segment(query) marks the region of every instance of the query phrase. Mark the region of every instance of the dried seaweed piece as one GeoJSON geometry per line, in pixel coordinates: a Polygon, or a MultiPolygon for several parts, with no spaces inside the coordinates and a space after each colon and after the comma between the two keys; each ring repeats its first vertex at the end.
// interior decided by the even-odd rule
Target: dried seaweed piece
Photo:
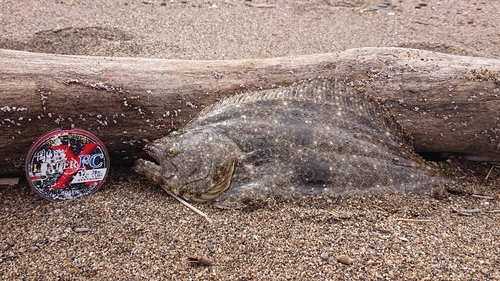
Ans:
{"type": "Polygon", "coordinates": [[[212,261],[210,259],[200,256],[189,256],[187,259],[188,263],[194,265],[199,265],[210,266],[212,265],[212,261]]]}

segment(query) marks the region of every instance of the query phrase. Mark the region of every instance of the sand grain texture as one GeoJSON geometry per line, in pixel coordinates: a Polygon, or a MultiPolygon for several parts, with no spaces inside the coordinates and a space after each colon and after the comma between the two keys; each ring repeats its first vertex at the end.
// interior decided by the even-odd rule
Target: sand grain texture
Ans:
{"type": "MultiPolygon", "coordinates": [[[[436,280],[473,280],[500,279],[499,213],[493,211],[500,209],[499,187],[500,168],[494,168],[484,181],[491,166],[487,164],[451,162],[443,164],[443,169],[457,177],[460,183],[448,190],[436,190],[419,196],[399,194],[324,198],[301,203],[279,202],[242,210],[218,210],[206,205],[196,205],[214,220],[213,225],[179,204],[158,187],[150,184],[127,169],[113,170],[106,184],[97,193],[79,200],[56,203],[47,202],[29,190],[26,184],[0,187],[0,280],[70,280],[436,280]],[[187,263],[188,256],[202,256],[212,260],[213,266],[194,266],[187,263]],[[335,258],[344,254],[355,260],[351,266],[340,263],[335,258]],[[480,213],[460,214],[466,209],[481,209],[480,213]],[[471,196],[474,194],[488,196],[492,199],[471,196]]],[[[378,46],[397,46],[430,50],[453,54],[494,58],[500,58],[500,1],[420,1],[363,1],[359,0],[265,1],[221,0],[209,1],[111,1],[43,1],[0,1],[0,48],[64,54],[185,59],[228,59],[265,58],[333,52],[357,47],[378,46]]]]}

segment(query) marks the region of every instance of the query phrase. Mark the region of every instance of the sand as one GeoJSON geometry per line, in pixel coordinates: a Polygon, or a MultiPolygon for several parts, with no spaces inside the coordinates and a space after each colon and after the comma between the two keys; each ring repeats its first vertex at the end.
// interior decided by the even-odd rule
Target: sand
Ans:
{"type": "MultiPolygon", "coordinates": [[[[325,198],[301,202],[274,202],[241,210],[219,210],[206,204],[195,204],[215,222],[211,224],[174,200],[161,189],[139,177],[130,169],[114,167],[105,185],[96,193],[81,199],[56,203],[46,201],[31,191],[23,180],[18,186],[0,186],[0,279],[11,280],[87,280],[98,279],[121,280],[473,280],[500,279],[500,213],[494,211],[500,209],[499,168],[494,168],[486,180],[491,164],[452,161],[441,164],[447,173],[454,173],[459,183],[451,189],[440,189],[421,194],[391,194],[325,198]],[[189,256],[201,256],[212,260],[212,266],[191,265],[186,261],[189,256]],[[340,263],[335,258],[345,254],[355,260],[351,266],[340,263]],[[479,213],[460,213],[472,209],[480,209],[479,213]]],[[[47,1],[0,1],[0,48],[63,54],[214,60],[279,57],[331,52],[366,46],[395,46],[424,49],[460,55],[500,58],[500,1],[391,1],[351,0],[271,1],[218,0],[210,1],[111,1],[47,1]]]]}
{"type": "Polygon", "coordinates": [[[266,58],[332,52],[358,47],[393,46],[425,49],[455,54],[496,58],[500,57],[500,37],[499,4],[495,1],[396,1],[387,8],[377,7],[384,1],[366,0],[257,1],[231,0],[202,1],[198,0],[129,1],[78,1],[74,0],[52,1],[2,1],[0,7],[0,48],[67,54],[188,59],[218,59],[266,58]],[[414,8],[420,3],[427,4],[419,9],[414,8]]]}

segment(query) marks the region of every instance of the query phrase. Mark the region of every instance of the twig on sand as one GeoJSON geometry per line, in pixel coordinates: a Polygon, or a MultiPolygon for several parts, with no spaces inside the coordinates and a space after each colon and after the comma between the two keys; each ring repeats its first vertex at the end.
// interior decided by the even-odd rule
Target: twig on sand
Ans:
{"type": "Polygon", "coordinates": [[[454,213],[456,213],[461,216],[472,216],[472,214],[479,213],[481,213],[481,210],[476,208],[472,209],[466,209],[459,211],[453,208],[452,211],[454,213]]]}
{"type": "Polygon", "coordinates": [[[260,4],[246,3],[247,6],[257,8],[276,8],[277,6],[278,5],[270,4],[260,4]]]}
{"type": "Polygon", "coordinates": [[[481,213],[481,210],[476,208],[474,209],[468,209],[462,210],[458,212],[458,215],[465,216],[472,216],[472,214],[481,213]]]}
{"type": "Polygon", "coordinates": [[[472,209],[466,209],[459,212],[461,213],[481,213],[481,210],[476,208],[472,209]]]}
{"type": "Polygon", "coordinates": [[[210,223],[214,222],[207,216],[207,215],[196,208],[190,204],[174,194],[170,191],[169,190],[164,188],[164,189],[167,193],[173,197],[178,201],[196,213],[202,216],[210,223]]]}
{"type": "Polygon", "coordinates": [[[381,211],[388,213],[390,213],[388,211],[381,207],[376,205],[373,205],[374,208],[375,206],[375,208],[380,210],[381,211]]]}
{"type": "Polygon", "coordinates": [[[400,218],[396,219],[396,221],[409,222],[414,223],[429,222],[433,222],[433,220],[423,219],[411,219],[400,218]]]}
{"type": "Polygon", "coordinates": [[[497,165],[492,164],[485,178],[486,181],[489,177],[492,171],[496,166],[497,165]]]}
{"type": "Polygon", "coordinates": [[[480,195],[473,194],[473,195],[470,196],[477,198],[484,199],[494,200],[494,199],[493,197],[480,195]]]}

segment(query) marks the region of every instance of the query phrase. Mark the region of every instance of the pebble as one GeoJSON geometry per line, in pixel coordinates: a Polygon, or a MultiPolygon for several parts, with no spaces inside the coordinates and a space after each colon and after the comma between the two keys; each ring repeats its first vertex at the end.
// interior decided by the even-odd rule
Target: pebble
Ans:
{"type": "Polygon", "coordinates": [[[326,253],[322,253],[321,255],[321,259],[326,261],[327,259],[328,261],[329,255],[326,253]]]}
{"type": "Polygon", "coordinates": [[[77,227],[75,229],[74,227],[74,232],[80,233],[83,232],[89,232],[90,230],[89,228],[77,227]]]}
{"type": "Polygon", "coordinates": [[[353,264],[355,260],[346,255],[341,255],[337,257],[337,261],[344,264],[348,265],[352,265],[353,264]]]}
{"type": "Polygon", "coordinates": [[[486,268],[484,268],[480,270],[481,273],[485,275],[489,275],[489,270],[486,268]]]}
{"type": "Polygon", "coordinates": [[[10,249],[11,247],[12,249],[13,243],[8,243],[4,246],[3,251],[6,251],[10,249]]]}

